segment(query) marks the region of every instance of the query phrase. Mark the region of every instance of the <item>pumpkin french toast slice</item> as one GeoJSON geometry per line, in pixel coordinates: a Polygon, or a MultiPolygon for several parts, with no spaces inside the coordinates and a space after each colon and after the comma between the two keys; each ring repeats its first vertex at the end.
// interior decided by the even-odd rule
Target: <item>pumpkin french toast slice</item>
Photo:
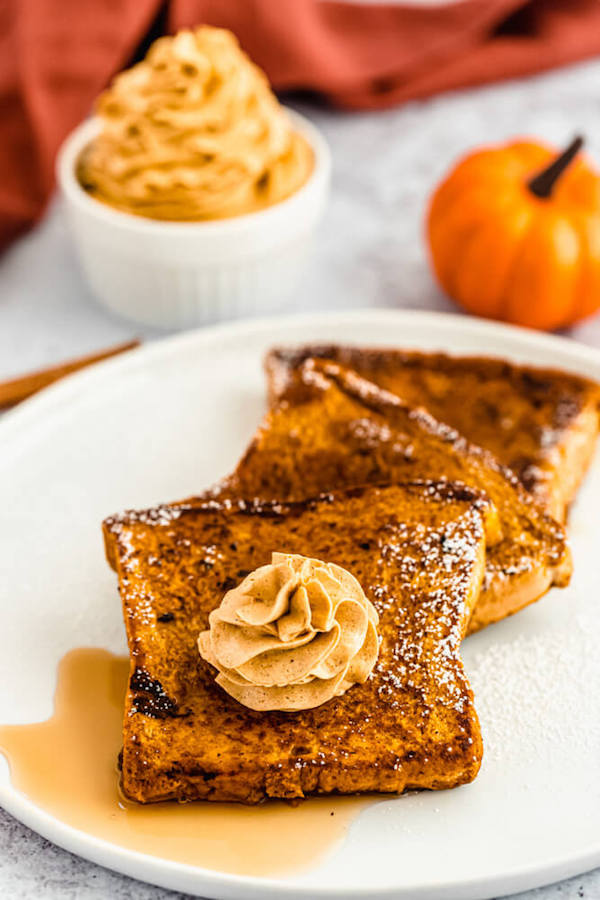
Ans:
{"type": "Polygon", "coordinates": [[[367,379],[399,396],[409,405],[425,407],[434,417],[456,429],[470,441],[491,451],[501,463],[509,467],[551,514],[562,521],[591,460],[599,430],[600,385],[581,377],[561,371],[513,364],[499,359],[480,357],[458,357],[437,353],[333,345],[309,346],[295,348],[273,348],[265,360],[271,403],[286,395],[303,360],[311,357],[326,358],[353,369],[367,379]]]}
{"type": "Polygon", "coordinates": [[[460,646],[484,575],[486,536],[497,538],[498,523],[493,504],[471,488],[446,482],[414,482],[381,487],[365,486],[298,503],[248,503],[225,500],[166,507],[113,517],[104,524],[107,557],[117,569],[131,659],[131,675],[126,699],[121,783],[127,796],[143,803],[167,799],[257,802],[267,797],[296,798],[314,794],[449,788],[471,781],[478,772],[482,754],[481,734],[470,688],[460,658],[460,646]],[[377,661],[369,679],[315,708],[291,712],[256,712],[242,705],[216,684],[216,671],[198,654],[197,639],[226,592],[250,572],[270,562],[272,551],[304,555],[340,565],[356,578],[379,615],[380,648],[377,661]]]}
{"type": "Polygon", "coordinates": [[[470,633],[514,613],[540,597],[553,585],[566,586],[573,566],[563,527],[544,511],[510,471],[502,466],[489,452],[469,443],[462,435],[431,417],[424,409],[415,408],[337,363],[308,359],[298,371],[292,387],[266,417],[234,473],[214,489],[219,497],[297,500],[323,492],[362,484],[404,481],[411,478],[460,481],[487,494],[498,510],[503,539],[489,548],[483,588],[469,625],[470,633]]]}

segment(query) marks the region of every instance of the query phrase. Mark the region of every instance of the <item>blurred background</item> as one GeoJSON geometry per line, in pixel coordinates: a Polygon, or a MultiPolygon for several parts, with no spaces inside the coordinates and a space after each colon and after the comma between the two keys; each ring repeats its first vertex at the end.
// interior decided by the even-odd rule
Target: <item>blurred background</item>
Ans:
{"type": "MultiPolygon", "coordinates": [[[[55,194],[54,166],[57,150],[68,133],[92,111],[95,99],[117,72],[142,58],[155,37],[201,23],[230,27],[253,60],[263,67],[281,99],[313,120],[329,142],[333,163],[332,194],[301,281],[285,309],[294,311],[372,306],[456,309],[432,277],[423,231],[427,204],[435,187],[460,155],[487,143],[528,135],[561,147],[581,131],[591,158],[599,159],[600,5],[592,0],[470,0],[440,4],[417,2],[408,4],[306,0],[174,0],[168,4],[152,0],[5,0],[1,7],[0,114],[0,376],[6,377],[137,336],[150,339],[160,333],[154,328],[133,324],[97,305],[82,273],[60,199],[55,194]]],[[[592,317],[570,332],[588,343],[600,342],[600,321],[592,317]]]]}

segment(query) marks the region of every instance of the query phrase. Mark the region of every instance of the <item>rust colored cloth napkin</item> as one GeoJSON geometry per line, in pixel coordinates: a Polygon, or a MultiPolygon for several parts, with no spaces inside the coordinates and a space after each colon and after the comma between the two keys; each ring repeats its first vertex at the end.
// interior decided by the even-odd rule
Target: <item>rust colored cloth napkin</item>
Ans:
{"type": "Polygon", "coordinates": [[[434,7],[316,0],[176,0],[166,4],[158,0],[5,0],[0,5],[0,249],[39,218],[53,186],[54,159],[62,139],[88,113],[95,98],[115,72],[128,64],[151,27],[162,23],[169,30],[202,23],[226,26],[237,34],[244,48],[266,71],[277,90],[302,89],[318,92],[331,102],[346,108],[379,108],[446,90],[531,73],[600,53],[600,2],[593,0],[463,0],[434,7]]]}

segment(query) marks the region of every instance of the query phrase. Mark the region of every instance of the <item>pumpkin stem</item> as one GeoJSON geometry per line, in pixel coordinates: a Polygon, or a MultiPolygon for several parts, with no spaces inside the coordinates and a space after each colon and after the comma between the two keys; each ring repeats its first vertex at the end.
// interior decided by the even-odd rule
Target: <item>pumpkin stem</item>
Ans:
{"type": "Polygon", "coordinates": [[[576,136],[565,150],[547,167],[529,181],[527,186],[533,194],[542,199],[546,199],[550,197],[555,184],[558,179],[570,164],[583,145],[584,141],[581,136],[576,136]]]}

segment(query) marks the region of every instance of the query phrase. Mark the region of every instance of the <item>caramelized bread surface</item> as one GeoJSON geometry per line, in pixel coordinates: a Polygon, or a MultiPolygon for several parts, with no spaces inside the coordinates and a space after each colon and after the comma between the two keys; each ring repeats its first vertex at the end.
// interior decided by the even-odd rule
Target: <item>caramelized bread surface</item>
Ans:
{"type": "Polygon", "coordinates": [[[544,512],[511,472],[501,466],[489,452],[470,444],[454,430],[436,421],[425,410],[412,408],[396,397],[335,363],[308,359],[298,372],[292,389],[268,414],[234,473],[217,490],[219,497],[297,500],[327,491],[361,484],[404,481],[410,478],[459,480],[487,494],[498,510],[503,539],[488,550],[484,587],[469,626],[472,632],[523,608],[546,592],[551,585],[565,586],[571,574],[571,558],[562,526],[544,512]]]}
{"type": "Polygon", "coordinates": [[[445,789],[473,780],[479,768],[483,748],[472,695],[458,651],[483,578],[486,536],[497,533],[496,511],[486,498],[463,485],[414,482],[383,487],[363,487],[294,504],[254,504],[210,501],[186,507],[167,507],[115,517],[104,522],[107,557],[117,568],[131,658],[131,675],[125,710],[122,776],[125,795],[142,802],[176,799],[234,800],[253,804],[267,797],[294,798],[311,794],[369,791],[398,792],[411,788],[445,789]],[[252,570],[271,561],[271,551],[308,555],[343,566],[359,581],[380,616],[381,647],[375,668],[367,682],[312,710],[257,713],[239,704],[215,684],[215,671],[199,656],[196,641],[225,592],[252,570]]]}
{"type": "Polygon", "coordinates": [[[454,357],[439,353],[410,352],[400,350],[323,345],[295,348],[274,348],[266,358],[270,400],[274,402],[285,395],[304,360],[310,357],[327,358],[355,370],[361,375],[402,398],[409,405],[425,407],[434,417],[456,429],[470,441],[488,449],[505,465],[512,469],[526,486],[557,518],[562,519],[590,462],[598,432],[600,387],[591,381],[560,371],[511,364],[502,360],[478,357],[454,357]]]}

